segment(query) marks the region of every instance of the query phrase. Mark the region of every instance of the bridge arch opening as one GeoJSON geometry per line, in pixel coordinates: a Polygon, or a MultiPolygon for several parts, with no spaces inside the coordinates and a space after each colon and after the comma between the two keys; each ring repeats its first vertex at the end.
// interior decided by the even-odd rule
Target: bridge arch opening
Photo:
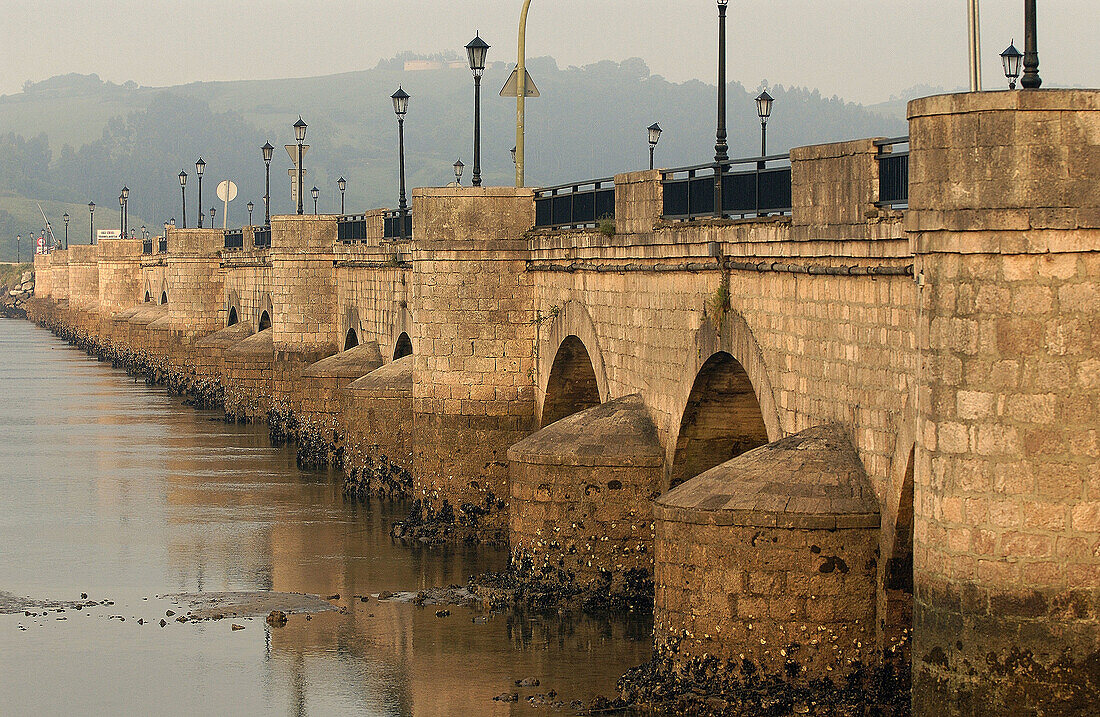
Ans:
{"type": "Polygon", "coordinates": [[[258,331],[262,331],[271,328],[271,320],[269,312],[265,309],[261,314],[258,325],[258,331]]]}
{"type": "Polygon", "coordinates": [[[163,291],[161,297],[160,302],[161,306],[168,303],[168,297],[166,291],[163,291]]]}
{"type": "Polygon", "coordinates": [[[575,334],[566,337],[559,347],[550,371],[543,408],[541,426],[545,427],[575,413],[600,405],[600,395],[592,360],[583,342],[575,334]]]}
{"type": "Polygon", "coordinates": [[[904,630],[912,628],[913,588],[914,474],[915,449],[910,449],[898,506],[890,555],[886,562],[884,580],[886,604],[884,623],[887,645],[891,637],[901,638],[904,630]]]}
{"type": "Polygon", "coordinates": [[[745,368],[729,352],[719,351],[712,355],[701,367],[694,381],[680,424],[670,479],[670,489],[749,450],[768,443],[768,435],[761,407],[745,368]]]}
{"type": "Polygon", "coordinates": [[[152,297],[151,293],[147,290],[145,293],[144,302],[149,303],[153,302],[152,301],[152,297]]]}
{"type": "Polygon", "coordinates": [[[411,340],[406,332],[402,332],[398,338],[395,347],[393,359],[395,361],[406,356],[412,355],[413,351],[411,340]]]}
{"type": "Polygon", "coordinates": [[[347,333],[345,339],[343,350],[348,350],[356,347],[359,345],[359,341],[356,332],[354,328],[350,328],[347,333]]]}
{"type": "Polygon", "coordinates": [[[239,322],[239,319],[237,311],[235,307],[230,307],[227,326],[233,326],[239,322]]]}

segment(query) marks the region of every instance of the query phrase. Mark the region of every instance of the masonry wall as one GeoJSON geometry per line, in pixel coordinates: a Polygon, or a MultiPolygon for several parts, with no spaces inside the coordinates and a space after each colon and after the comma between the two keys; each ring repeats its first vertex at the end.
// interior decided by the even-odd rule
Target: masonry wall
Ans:
{"type": "Polygon", "coordinates": [[[98,246],[98,287],[100,311],[106,318],[116,312],[130,308],[142,300],[142,278],[140,266],[142,254],[142,240],[120,240],[102,241],[98,246]]]}
{"type": "Polygon", "coordinates": [[[938,96],[910,102],[912,150],[911,207],[908,218],[925,287],[921,293],[919,426],[915,465],[914,616],[914,709],[916,714],[1085,714],[1100,700],[1096,671],[1100,655],[1100,449],[1096,436],[1100,420],[1100,205],[1100,91],[1045,90],[938,96]]]}

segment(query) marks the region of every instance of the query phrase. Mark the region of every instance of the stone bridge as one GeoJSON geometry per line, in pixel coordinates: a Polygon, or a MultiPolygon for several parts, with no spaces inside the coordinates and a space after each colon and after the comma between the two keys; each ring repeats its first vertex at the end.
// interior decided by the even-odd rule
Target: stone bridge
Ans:
{"type": "Polygon", "coordinates": [[[715,655],[736,672],[747,661],[785,680],[838,679],[892,655],[906,660],[911,633],[916,714],[1074,713],[1100,691],[1100,442],[1100,92],[1047,90],[935,96],[911,102],[908,207],[895,209],[881,197],[883,145],[871,139],[794,149],[790,154],[790,211],[742,219],[665,219],[667,181],[660,170],[619,175],[614,180],[613,219],[578,228],[538,228],[535,192],[526,189],[453,187],[414,189],[412,239],[387,239],[384,211],[354,217],[278,216],[268,229],[246,227],[239,248],[227,249],[223,231],[170,229],[165,254],[143,254],[141,241],[115,241],[36,257],[35,318],[81,343],[218,403],[234,418],[271,421],[273,432],[295,438],[304,460],[340,462],[357,491],[415,496],[429,517],[455,518],[455,532],[508,539],[517,570],[625,590],[654,581],[657,644],[684,662],[715,655]]]}

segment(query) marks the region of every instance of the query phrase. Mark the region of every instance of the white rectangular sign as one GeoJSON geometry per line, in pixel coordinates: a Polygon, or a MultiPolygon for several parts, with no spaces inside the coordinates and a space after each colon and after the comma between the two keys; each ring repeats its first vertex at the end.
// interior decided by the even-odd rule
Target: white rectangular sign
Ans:
{"type": "Polygon", "coordinates": [[[97,241],[110,240],[116,240],[121,238],[121,230],[117,229],[100,229],[96,231],[97,241]]]}

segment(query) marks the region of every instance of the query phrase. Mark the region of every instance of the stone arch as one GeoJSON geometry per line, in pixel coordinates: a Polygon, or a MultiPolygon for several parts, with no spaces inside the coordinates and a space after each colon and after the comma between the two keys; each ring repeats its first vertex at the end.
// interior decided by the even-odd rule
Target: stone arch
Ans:
{"type": "Polygon", "coordinates": [[[161,305],[167,304],[169,297],[167,283],[166,279],[162,279],[160,283],[160,296],[158,302],[161,305]]]}
{"type": "Polygon", "coordinates": [[[145,292],[144,301],[146,303],[151,303],[152,301],[152,297],[149,289],[147,288],[145,292]]]}
{"type": "Polygon", "coordinates": [[[262,297],[256,318],[256,331],[258,332],[271,327],[272,318],[274,314],[273,305],[270,293],[265,293],[262,297]]]}
{"type": "Polygon", "coordinates": [[[392,360],[396,360],[413,354],[413,348],[411,340],[408,333],[402,332],[396,341],[392,360]]]}
{"type": "Polygon", "coordinates": [[[389,339],[391,348],[388,352],[392,360],[413,354],[413,349],[411,339],[413,328],[413,318],[405,302],[401,301],[395,310],[393,323],[390,329],[389,339]],[[399,355],[399,349],[403,352],[399,355]]]}
{"type": "Polygon", "coordinates": [[[361,323],[357,309],[353,306],[346,306],[340,316],[340,322],[338,328],[338,340],[341,341],[342,350],[347,350],[355,347],[359,345],[363,331],[361,323]]]}
{"type": "Polygon", "coordinates": [[[355,328],[349,328],[345,336],[343,347],[344,351],[357,347],[359,344],[358,336],[355,328]]]}
{"type": "Polygon", "coordinates": [[[239,323],[241,315],[239,293],[235,290],[231,290],[228,295],[227,302],[227,326],[232,326],[239,323]]]}
{"type": "Polygon", "coordinates": [[[693,352],[688,358],[678,394],[678,405],[683,407],[670,429],[666,448],[667,488],[684,481],[749,449],[783,438],[772,389],[761,350],[746,322],[739,313],[731,310],[726,313],[718,330],[708,323],[696,331],[693,352]]]}
{"type": "Polygon", "coordinates": [[[227,326],[232,326],[236,325],[239,321],[239,319],[236,307],[230,306],[229,313],[227,321],[227,326]]]}
{"type": "Polygon", "coordinates": [[[913,590],[913,557],[914,509],[914,477],[916,454],[915,415],[911,415],[909,396],[905,396],[884,498],[882,502],[880,537],[881,560],[880,581],[881,589],[879,611],[884,646],[889,645],[891,637],[900,638],[902,630],[912,628],[913,590]]]}
{"type": "Polygon", "coordinates": [[[271,327],[271,319],[269,311],[265,309],[262,311],[258,321],[258,331],[263,331],[271,327]]]}
{"type": "Polygon", "coordinates": [[[537,360],[538,389],[536,397],[536,410],[540,420],[540,425],[549,425],[540,419],[545,415],[545,404],[555,360],[561,347],[569,337],[573,337],[582,344],[591,364],[599,399],[598,403],[606,402],[609,398],[607,375],[594,321],[584,304],[576,301],[568,301],[562,306],[548,326],[539,329],[537,360]]]}
{"type": "Polygon", "coordinates": [[[159,304],[160,303],[162,305],[166,305],[168,302],[168,295],[166,290],[162,292],[159,304]]]}
{"type": "Polygon", "coordinates": [[[588,352],[582,341],[576,335],[568,335],[558,348],[548,377],[540,423],[541,428],[547,426],[566,417],[601,404],[600,394],[592,361],[588,352]]]}

